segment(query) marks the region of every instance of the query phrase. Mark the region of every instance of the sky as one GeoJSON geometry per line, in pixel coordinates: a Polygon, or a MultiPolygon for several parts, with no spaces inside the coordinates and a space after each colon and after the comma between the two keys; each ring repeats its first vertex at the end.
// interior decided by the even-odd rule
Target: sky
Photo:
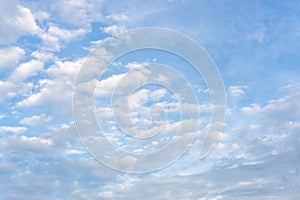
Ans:
{"type": "Polygon", "coordinates": [[[300,68],[300,2],[296,0],[243,0],[239,1],[229,0],[169,0],[137,1],[96,0],[10,1],[0,0],[0,200],[39,199],[64,200],[103,199],[127,200],[144,199],[158,200],[162,199],[199,200],[271,199],[290,200],[300,198],[300,68]],[[113,59],[110,50],[119,50],[119,35],[129,45],[141,40],[148,44],[166,44],[177,49],[168,51],[164,49],[146,48],[134,50],[113,59]],[[187,57],[196,59],[209,58],[212,68],[206,73],[200,74],[187,57]],[[203,54],[178,42],[178,38],[163,37],[166,31],[183,36],[190,42],[199,44],[203,54]],[[225,109],[225,118],[217,135],[210,134],[209,127],[220,127],[220,121],[213,121],[214,109],[225,109]],[[214,104],[217,92],[210,82],[219,78],[218,91],[227,96],[225,104],[214,104]],[[210,135],[213,141],[218,141],[207,155],[201,157],[200,153],[207,139],[210,135]],[[130,37],[131,30],[144,30],[143,35],[130,37]],[[159,34],[151,35],[149,27],[160,29],[159,34]]]}

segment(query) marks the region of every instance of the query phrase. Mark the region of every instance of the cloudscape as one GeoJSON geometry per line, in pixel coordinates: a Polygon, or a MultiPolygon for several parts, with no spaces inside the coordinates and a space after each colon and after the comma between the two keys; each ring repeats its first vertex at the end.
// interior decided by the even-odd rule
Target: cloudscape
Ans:
{"type": "Polygon", "coordinates": [[[124,1],[108,0],[61,0],[45,1],[13,0],[7,1],[1,0],[0,6],[0,200],[48,200],[82,200],[86,199],[135,200],[145,199],[158,200],[211,200],[270,199],[291,200],[300,199],[300,31],[300,2],[296,0],[244,0],[240,1],[228,0],[158,0],[148,1],[128,0],[124,1]]]}

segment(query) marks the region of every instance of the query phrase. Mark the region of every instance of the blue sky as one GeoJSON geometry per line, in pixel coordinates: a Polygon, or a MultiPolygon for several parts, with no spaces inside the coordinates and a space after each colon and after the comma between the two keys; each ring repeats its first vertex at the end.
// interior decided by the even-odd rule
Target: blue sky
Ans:
{"type": "MultiPolygon", "coordinates": [[[[89,199],[193,199],[204,200],[237,199],[300,199],[300,83],[299,79],[300,69],[300,4],[298,0],[235,1],[231,0],[209,1],[184,0],[146,1],[66,0],[46,2],[38,1],[0,1],[0,185],[0,199],[55,199],[74,199],[78,200],[89,199]],[[166,122],[162,134],[146,140],[137,141],[125,134],[115,121],[110,105],[110,98],[118,81],[137,82],[145,77],[150,63],[167,65],[174,69],[189,81],[196,95],[200,112],[198,118],[201,122],[195,138],[189,149],[174,163],[158,171],[138,174],[126,173],[114,170],[100,163],[89,153],[78,137],[72,110],[72,97],[77,75],[90,54],[102,42],[115,35],[131,29],[145,27],[158,27],[172,29],[192,38],[204,48],[216,65],[222,77],[227,98],[226,117],[220,139],[211,153],[200,160],[199,154],[211,117],[210,94],[203,77],[197,75],[188,62],[172,53],[150,49],[132,52],[117,59],[97,81],[95,111],[99,125],[111,143],[121,149],[129,152],[144,153],[159,151],[172,140],[181,121],[179,108],[184,108],[193,114],[195,108],[193,104],[181,104],[174,91],[159,85],[139,86],[128,99],[129,118],[142,129],[151,128],[151,106],[158,105],[165,110],[166,122]],[[122,79],[126,74],[130,79],[122,79]]],[[[124,163],[131,167],[137,161],[130,157],[124,157],[124,163]]],[[[167,160],[171,155],[161,154],[157,160],[167,160]]],[[[187,130],[183,136],[191,137],[187,130]]],[[[170,81],[176,77],[169,76],[170,81]]]]}

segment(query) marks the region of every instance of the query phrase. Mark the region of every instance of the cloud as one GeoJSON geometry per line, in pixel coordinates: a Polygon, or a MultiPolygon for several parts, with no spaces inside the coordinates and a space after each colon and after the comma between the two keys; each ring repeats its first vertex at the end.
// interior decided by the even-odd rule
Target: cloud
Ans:
{"type": "Polygon", "coordinates": [[[41,30],[41,28],[36,24],[35,19],[30,9],[27,8],[20,5],[17,6],[19,13],[19,14],[16,18],[14,22],[15,22],[15,25],[20,31],[25,33],[26,34],[36,34],[40,32],[41,30]]]}
{"type": "Polygon", "coordinates": [[[87,151],[82,151],[74,149],[70,149],[72,150],[68,150],[66,154],[69,155],[76,155],[85,154],[86,152],[87,151]]]}
{"type": "Polygon", "coordinates": [[[101,10],[102,8],[102,1],[96,0],[91,1],[83,0],[62,0],[64,1],[59,1],[55,6],[60,17],[62,21],[63,21],[71,25],[78,27],[89,27],[91,24],[91,22],[99,21],[103,21],[103,18],[101,10]],[[76,13],[76,15],[73,14],[76,13]]]}
{"type": "Polygon", "coordinates": [[[6,117],[6,115],[2,114],[0,114],[0,120],[6,117]]]}
{"type": "Polygon", "coordinates": [[[245,94],[245,89],[249,88],[248,87],[244,85],[239,85],[241,86],[231,86],[228,88],[230,96],[234,97],[238,97],[244,94],[245,94]]]}
{"type": "MultiPolygon", "coordinates": [[[[70,159],[61,158],[56,162],[50,162],[54,158],[49,158],[49,161],[41,160],[37,157],[32,158],[32,162],[36,161],[40,164],[33,165],[29,162],[26,162],[27,168],[26,170],[12,164],[2,164],[2,171],[6,170],[11,175],[12,170],[18,170],[17,177],[13,178],[1,176],[0,180],[7,183],[0,188],[1,194],[5,199],[19,199],[26,195],[27,200],[48,199],[53,195],[53,190],[58,191],[58,199],[62,198],[68,200],[74,199],[78,200],[91,199],[97,199],[101,198],[99,194],[102,188],[98,183],[106,183],[115,181],[116,177],[118,174],[114,171],[100,165],[97,161],[89,159],[70,160],[70,159]],[[34,195],[30,195],[31,191],[36,191],[34,195]]],[[[16,159],[20,159],[20,162],[25,161],[24,157],[22,158],[14,156],[16,159]]],[[[26,159],[30,159],[29,155],[23,154],[26,159]]]]}
{"type": "Polygon", "coordinates": [[[10,78],[15,82],[21,82],[32,76],[36,75],[39,71],[42,71],[44,64],[41,62],[36,60],[32,60],[26,63],[22,63],[19,67],[15,69],[10,78]]]}
{"type": "Polygon", "coordinates": [[[59,38],[65,41],[69,41],[79,37],[87,33],[87,30],[82,28],[74,30],[63,29],[52,25],[52,26],[49,27],[48,32],[51,35],[59,38]]]}
{"type": "Polygon", "coordinates": [[[11,99],[17,96],[26,96],[30,94],[33,87],[33,84],[31,83],[22,83],[15,84],[14,82],[8,81],[0,81],[0,93],[2,94],[0,97],[0,102],[5,102],[3,101],[11,99]]]}
{"type": "Polygon", "coordinates": [[[42,24],[45,20],[49,19],[50,15],[50,14],[44,11],[36,11],[33,13],[35,18],[38,22],[42,24]]]}
{"type": "Polygon", "coordinates": [[[30,126],[32,127],[38,125],[44,125],[50,121],[51,121],[52,118],[49,116],[45,114],[40,114],[42,115],[35,115],[31,117],[27,117],[23,119],[19,122],[20,124],[30,126]]]}
{"type": "Polygon", "coordinates": [[[249,106],[243,107],[242,106],[241,110],[248,114],[259,114],[260,111],[261,113],[262,107],[261,109],[260,105],[254,103],[249,106]]]}
{"type": "Polygon", "coordinates": [[[20,59],[25,55],[25,51],[21,48],[20,47],[10,46],[12,47],[8,47],[0,49],[0,70],[8,68],[17,64],[18,64],[20,59]]]}
{"type": "Polygon", "coordinates": [[[43,85],[39,92],[31,94],[31,95],[24,99],[20,101],[15,105],[18,107],[29,107],[33,106],[50,105],[63,105],[68,102],[71,102],[71,89],[67,88],[63,85],[59,85],[57,82],[50,80],[43,80],[43,85]],[[58,96],[57,94],[62,94],[58,96]]]}
{"type": "Polygon", "coordinates": [[[152,91],[149,95],[149,99],[152,101],[157,101],[164,97],[166,93],[166,89],[159,89],[152,91]]]}
{"type": "Polygon", "coordinates": [[[112,35],[114,35],[124,32],[126,30],[125,26],[121,25],[117,25],[116,24],[106,27],[102,28],[101,30],[105,33],[112,35]]]}
{"type": "Polygon", "coordinates": [[[73,86],[76,75],[81,66],[83,59],[78,60],[73,62],[67,61],[63,62],[58,60],[54,64],[49,67],[44,71],[48,77],[48,79],[40,79],[38,85],[38,91],[30,95],[26,98],[16,103],[16,107],[27,107],[43,105],[48,105],[62,106],[71,102],[72,100],[71,96],[73,91],[73,86]]]}
{"type": "MultiPolygon", "coordinates": [[[[166,175],[162,172],[141,178],[133,178],[130,185],[123,189],[113,189],[109,190],[118,195],[114,199],[130,199],[132,193],[137,194],[133,197],[137,199],[152,197],[150,199],[161,199],[159,198],[170,199],[179,198],[186,199],[214,199],[217,197],[221,199],[254,199],[259,198],[266,199],[270,198],[285,199],[292,199],[300,195],[297,189],[298,185],[297,181],[299,177],[300,159],[297,159],[300,139],[296,134],[285,137],[278,137],[277,139],[265,138],[241,141],[237,141],[245,147],[231,153],[224,153],[218,157],[210,156],[203,160],[199,160],[195,163],[187,163],[188,168],[197,163],[199,164],[199,170],[193,171],[193,175],[185,175],[175,176],[176,171],[172,171],[165,169],[166,175]],[[213,160],[214,165],[207,169],[201,172],[201,166],[205,165],[213,160]],[[274,145],[279,149],[275,155],[274,151],[274,145]],[[294,141],[291,146],[290,140],[294,141]],[[292,148],[288,150],[288,145],[292,148]],[[176,189],[180,187],[180,192],[176,189]],[[143,188],[143,193],[139,192],[143,188]]],[[[191,156],[187,153],[186,161],[190,161],[191,156]]],[[[174,165],[179,165],[178,162],[186,156],[178,160],[174,165]]],[[[180,169],[184,171],[183,165],[180,169]]]]}
{"type": "Polygon", "coordinates": [[[66,61],[56,60],[56,62],[47,69],[46,72],[50,77],[50,78],[55,79],[63,80],[66,79],[69,81],[73,82],[75,79],[78,71],[81,67],[85,58],[83,58],[73,61],[66,61]]]}
{"type": "Polygon", "coordinates": [[[253,103],[249,106],[242,107],[240,111],[249,116],[244,116],[244,119],[249,118],[249,122],[253,123],[253,121],[258,125],[255,127],[260,127],[260,130],[273,128],[280,129],[288,127],[287,124],[291,124],[299,122],[298,116],[300,115],[300,105],[299,107],[300,94],[297,88],[300,88],[296,85],[293,86],[285,89],[284,90],[286,94],[276,99],[269,100],[266,105],[262,106],[257,103],[253,103]]]}
{"type": "Polygon", "coordinates": [[[27,79],[38,74],[38,72],[42,72],[44,64],[41,62],[36,60],[32,60],[25,63],[21,63],[17,68],[15,68],[10,76],[6,78],[8,80],[4,81],[0,81],[0,90],[1,94],[4,94],[0,97],[0,101],[8,100],[17,97],[25,97],[31,93],[33,88],[33,83],[29,82],[23,82],[27,79]]]}
{"type": "MultiPolygon", "coordinates": [[[[8,45],[0,48],[0,69],[1,73],[0,90],[1,115],[0,138],[0,196],[6,199],[54,199],[78,200],[103,198],[120,200],[155,199],[299,199],[300,159],[299,118],[300,114],[299,101],[299,88],[291,86],[282,89],[284,93],[289,88],[288,94],[276,95],[272,91],[273,100],[268,99],[269,91],[263,87],[274,88],[273,81],[291,82],[289,73],[297,76],[297,67],[291,67],[295,62],[298,45],[294,26],[299,22],[294,10],[295,6],[294,2],[283,3],[280,11],[275,7],[261,3],[250,4],[245,7],[241,2],[227,6],[189,1],[180,1],[166,2],[152,1],[145,4],[137,1],[125,2],[94,0],[66,0],[45,4],[22,2],[20,6],[17,0],[0,2],[0,44],[8,45]],[[233,99],[247,94],[247,102],[242,102],[243,107],[232,108],[222,139],[213,152],[206,159],[199,160],[199,150],[203,141],[196,137],[196,143],[172,166],[154,173],[139,175],[118,173],[100,164],[87,153],[77,137],[72,119],[71,104],[72,91],[77,73],[84,59],[72,60],[68,58],[73,55],[73,45],[66,45],[70,41],[85,37],[77,46],[85,46],[85,42],[90,39],[103,39],[98,27],[103,33],[116,34],[125,30],[128,24],[132,26],[160,26],[172,28],[186,33],[206,46],[218,63],[225,63],[221,68],[222,73],[228,69],[229,76],[236,73],[239,80],[243,80],[247,85],[233,85],[227,89],[233,99]],[[240,76],[245,74],[253,80],[253,76],[247,74],[257,74],[257,84],[262,85],[261,93],[251,94],[247,89],[253,86],[240,76]],[[260,73],[247,73],[247,64],[256,71],[259,67],[263,75],[268,71],[271,77],[277,73],[281,75],[270,82],[261,79],[260,73]],[[268,54],[276,54],[281,61],[276,65],[262,51],[268,54]],[[272,70],[265,69],[266,65],[272,66],[272,70]],[[248,50],[255,53],[246,56],[248,50]],[[279,16],[278,11],[286,14],[279,16]],[[106,16],[103,20],[102,12],[106,16]],[[34,108],[40,105],[45,107],[34,108]],[[19,62],[24,58],[24,63],[19,62]],[[259,101],[254,100],[258,96],[259,101]]],[[[155,141],[140,141],[136,144],[130,140],[118,140],[127,150],[139,153],[156,150],[171,140],[181,141],[190,139],[192,135],[188,129],[181,137],[167,137],[175,132],[180,123],[175,122],[167,122],[164,136],[155,141]]],[[[142,91],[134,96],[132,103],[140,107],[140,111],[146,113],[144,103],[150,100],[157,101],[166,98],[166,90],[142,91]]],[[[91,83],[98,83],[97,95],[106,98],[125,74],[118,74],[99,81],[95,79],[91,83]]],[[[136,72],[130,74],[124,85],[146,80],[148,75],[142,64],[132,63],[125,67],[136,72]]],[[[99,107],[97,113],[107,119],[111,138],[118,127],[110,121],[114,116],[108,107],[99,107]]],[[[162,101],[158,104],[170,115],[180,110],[177,102],[162,101]]],[[[191,113],[195,111],[198,105],[182,101],[181,108],[191,113]]],[[[138,161],[133,157],[122,157],[127,166],[133,165],[138,161]]],[[[199,107],[205,114],[211,110],[208,103],[199,107]]],[[[159,74],[160,80],[167,81],[169,77],[159,74]]],[[[159,159],[165,159],[171,154],[163,154],[159,159]]]]}
{"type": "Polygon", "coordinates": [[[119,75],[114,75],[107,78],[99,81],[96,88],[95,93],[97,96],[98,97],[102,97],[111,94],[113,90],[117,85],[121,79],[126,75],[124,74],[117,74],[119,75]]]}
{"type": "Polygon", "coordinates": [[[35,19],[30,9],[20,5],[18,5],[17,1],[11,1],[6,3],[2,2],[1,3],[1,7],[0,5],[2,11],[0,15],[2,19],[0,23],[0,36],[1,34],[0,44],[7,44],[11,42],[14,42],[19,36],[26,35],[31,35],[38,34],[41,32],[41,28],[36,24],[35,19]]]}
{"type": "Polygon", "coordinates": [[[54,56],[53,53],[46,52],[41,50],[38,50],[33,52],[32,51],[31,56],[37,60],[42,62],[46,62],[50,60],[54,60],[54,56]]]}
{"type": "Polygon", "coordinates": [[[5,126],[0,126],[0,132],[3,133],[7,133],[20,134],[26,131],[28,129],[25,127],[21,127],[5,126]]]}
{"type": "Polygon", "coordinates": [[[114,15],[110,15],[106,16],[106,19],[115,21],[119,22],[130,21],[128,16],[123,14],[112,14],[114,15]]]}
{"type": "MultiPolygon", "coordinates": [[[[42,46],[39,48],[49,51],[59,51],[61,47],[60,41],[68,42],[84,34],[89,31],[89,25],[90,21],[88,21],[88,25],[83,28],[73,29],[69,30],[69,29],[60,28],[52,23],[50,21],[50,15],[52,20],[54,17],[43,11],[33,11],[26,7],[22,5],[18,4],[18,1],[10,1],[10,3],[1,2],[1,6],[3,11],[0,15],[2,19],[0,23],[0,44],[7,44],[11,43],[15,41],[20,37],[25,36],[32,36],[40,38],[42,46]],[[39,26],[42,24],[46,24],[48,26],[39,26]]],[[[76,20],[74,23],[77,24],[84,19],[80,15],[84,10],[80,11],[72,9],[73,5],[76,7],[85,5],[84,3],[80,4],[75,2],[64,1],[60,3],[59,9],[63,9],[65,11],[63,15],[68,15],[68,19],[67,17],[66,20],[71,20],[75,16],[76,20]],[[69,15],[66,11],[70,11],[69,15]],[[76,18],[77,15],[80,18],[76,18]],[[73,13],[77,13],[76,15],[73,13]]],[[[89,6],[85,7],[83,8],[88,8],[89,6]]]]}

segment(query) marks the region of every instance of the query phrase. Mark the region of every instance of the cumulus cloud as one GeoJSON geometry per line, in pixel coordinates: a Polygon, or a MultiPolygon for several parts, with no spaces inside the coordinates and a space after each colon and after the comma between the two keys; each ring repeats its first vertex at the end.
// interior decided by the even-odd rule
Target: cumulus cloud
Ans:
{"type": "Polygon", "coordinates": [[[82,28],[74,30],[63,29],[55,26],[50,26],[48,30],[48,33],[53,36],[55,36],[65,41],[69,41],[75,38],[77,38],[81,36],[87,32],[87,30],[82,28]]]}
{"type": "Polygon", "coordinates": [[[28,129],[25,127],[21,127],[5,126],[0,126],[0,132],[3,133],[8,133],[19,134],[24,132],[28,129]]]}
{"type": "Polygon", "coordinates": [[[0,93],[2,94],[0,97],[0,102],[4,102],[5,100],[9,100],[17,96],[26,96],[30,94],[33,87],[33,84],[31,83],[21,83],[15,84],[14,82],[10,81],[0,81],[0,93]]]}
{"type": "Polygon", "coordinates": [[[71,102],[71,90],[67,89],[63,86],[62,85],[58,85],[57,82],[49,80],[42,80],[43,84],[45,84],[40,90],[39,92],[31,94],[31,95],[24,99],[20,101],[15,105],[18,107],[27,107],[45,105],[61,105],[68,102],[71,102]],[[57,94],[61,94],[62,95],[57,95],[57,94]]]}
{"type": "Polygon", "coordinates": [[[18,67],[15,69],[10,78],[15,82],[21,82],[32,76],[36,75],[38,72],[42,70],[44,65],[42,62],[36,60],[32,60],[26,63],[23,63],[18,67]]]}
{"type": "Polygon", "coordinates": [[[49,77],[49,79],[39,79],[39,90],[35,93],[33,93],[26,98],[16,103],[17,107],[28,107],[42,105],[50,105],[61,106],[71,102],[72,100],[71,96],[73,91],[73,86],[76,75],[78,71],[81,66],[83,59],[78,60],[73,62],[67,61],[66,62],[58,61],[54,64],[49,67],[45,72],[49,77]]]}
{"type": "Polygon", "coordinates": [[[45,123],[48,123],[52,118],[49,116],[45,114],[40,114],[42,115],[35,115],[31,117],[27,117],[21,120],[19,123],[23,125],[32,126],[41,125],[45,125],[45,123]]]}
{"type": "Polygon", "coordinates": [[[10,46],[12,47],[8,47],[0,49],[0,70],[8,68],[17,64],[18,64],[20,59],[25,55],[25,51],[21,48],[20,47],[10,46]]]}
{"type": "Polygon", "coordinates": [[[36,24],[35,19],[30,9],[20,5],[18,5],[18,1],[12,1],[6,2],[2,1],[1,4],[1,10],[0,14],[2,19],[0,23],[0,36],[1,34],[0,44],[7,44],[16,40],[19,36],[24,35],[31,35],[38,34],[41,32],[41,28],[36,24]]]}

